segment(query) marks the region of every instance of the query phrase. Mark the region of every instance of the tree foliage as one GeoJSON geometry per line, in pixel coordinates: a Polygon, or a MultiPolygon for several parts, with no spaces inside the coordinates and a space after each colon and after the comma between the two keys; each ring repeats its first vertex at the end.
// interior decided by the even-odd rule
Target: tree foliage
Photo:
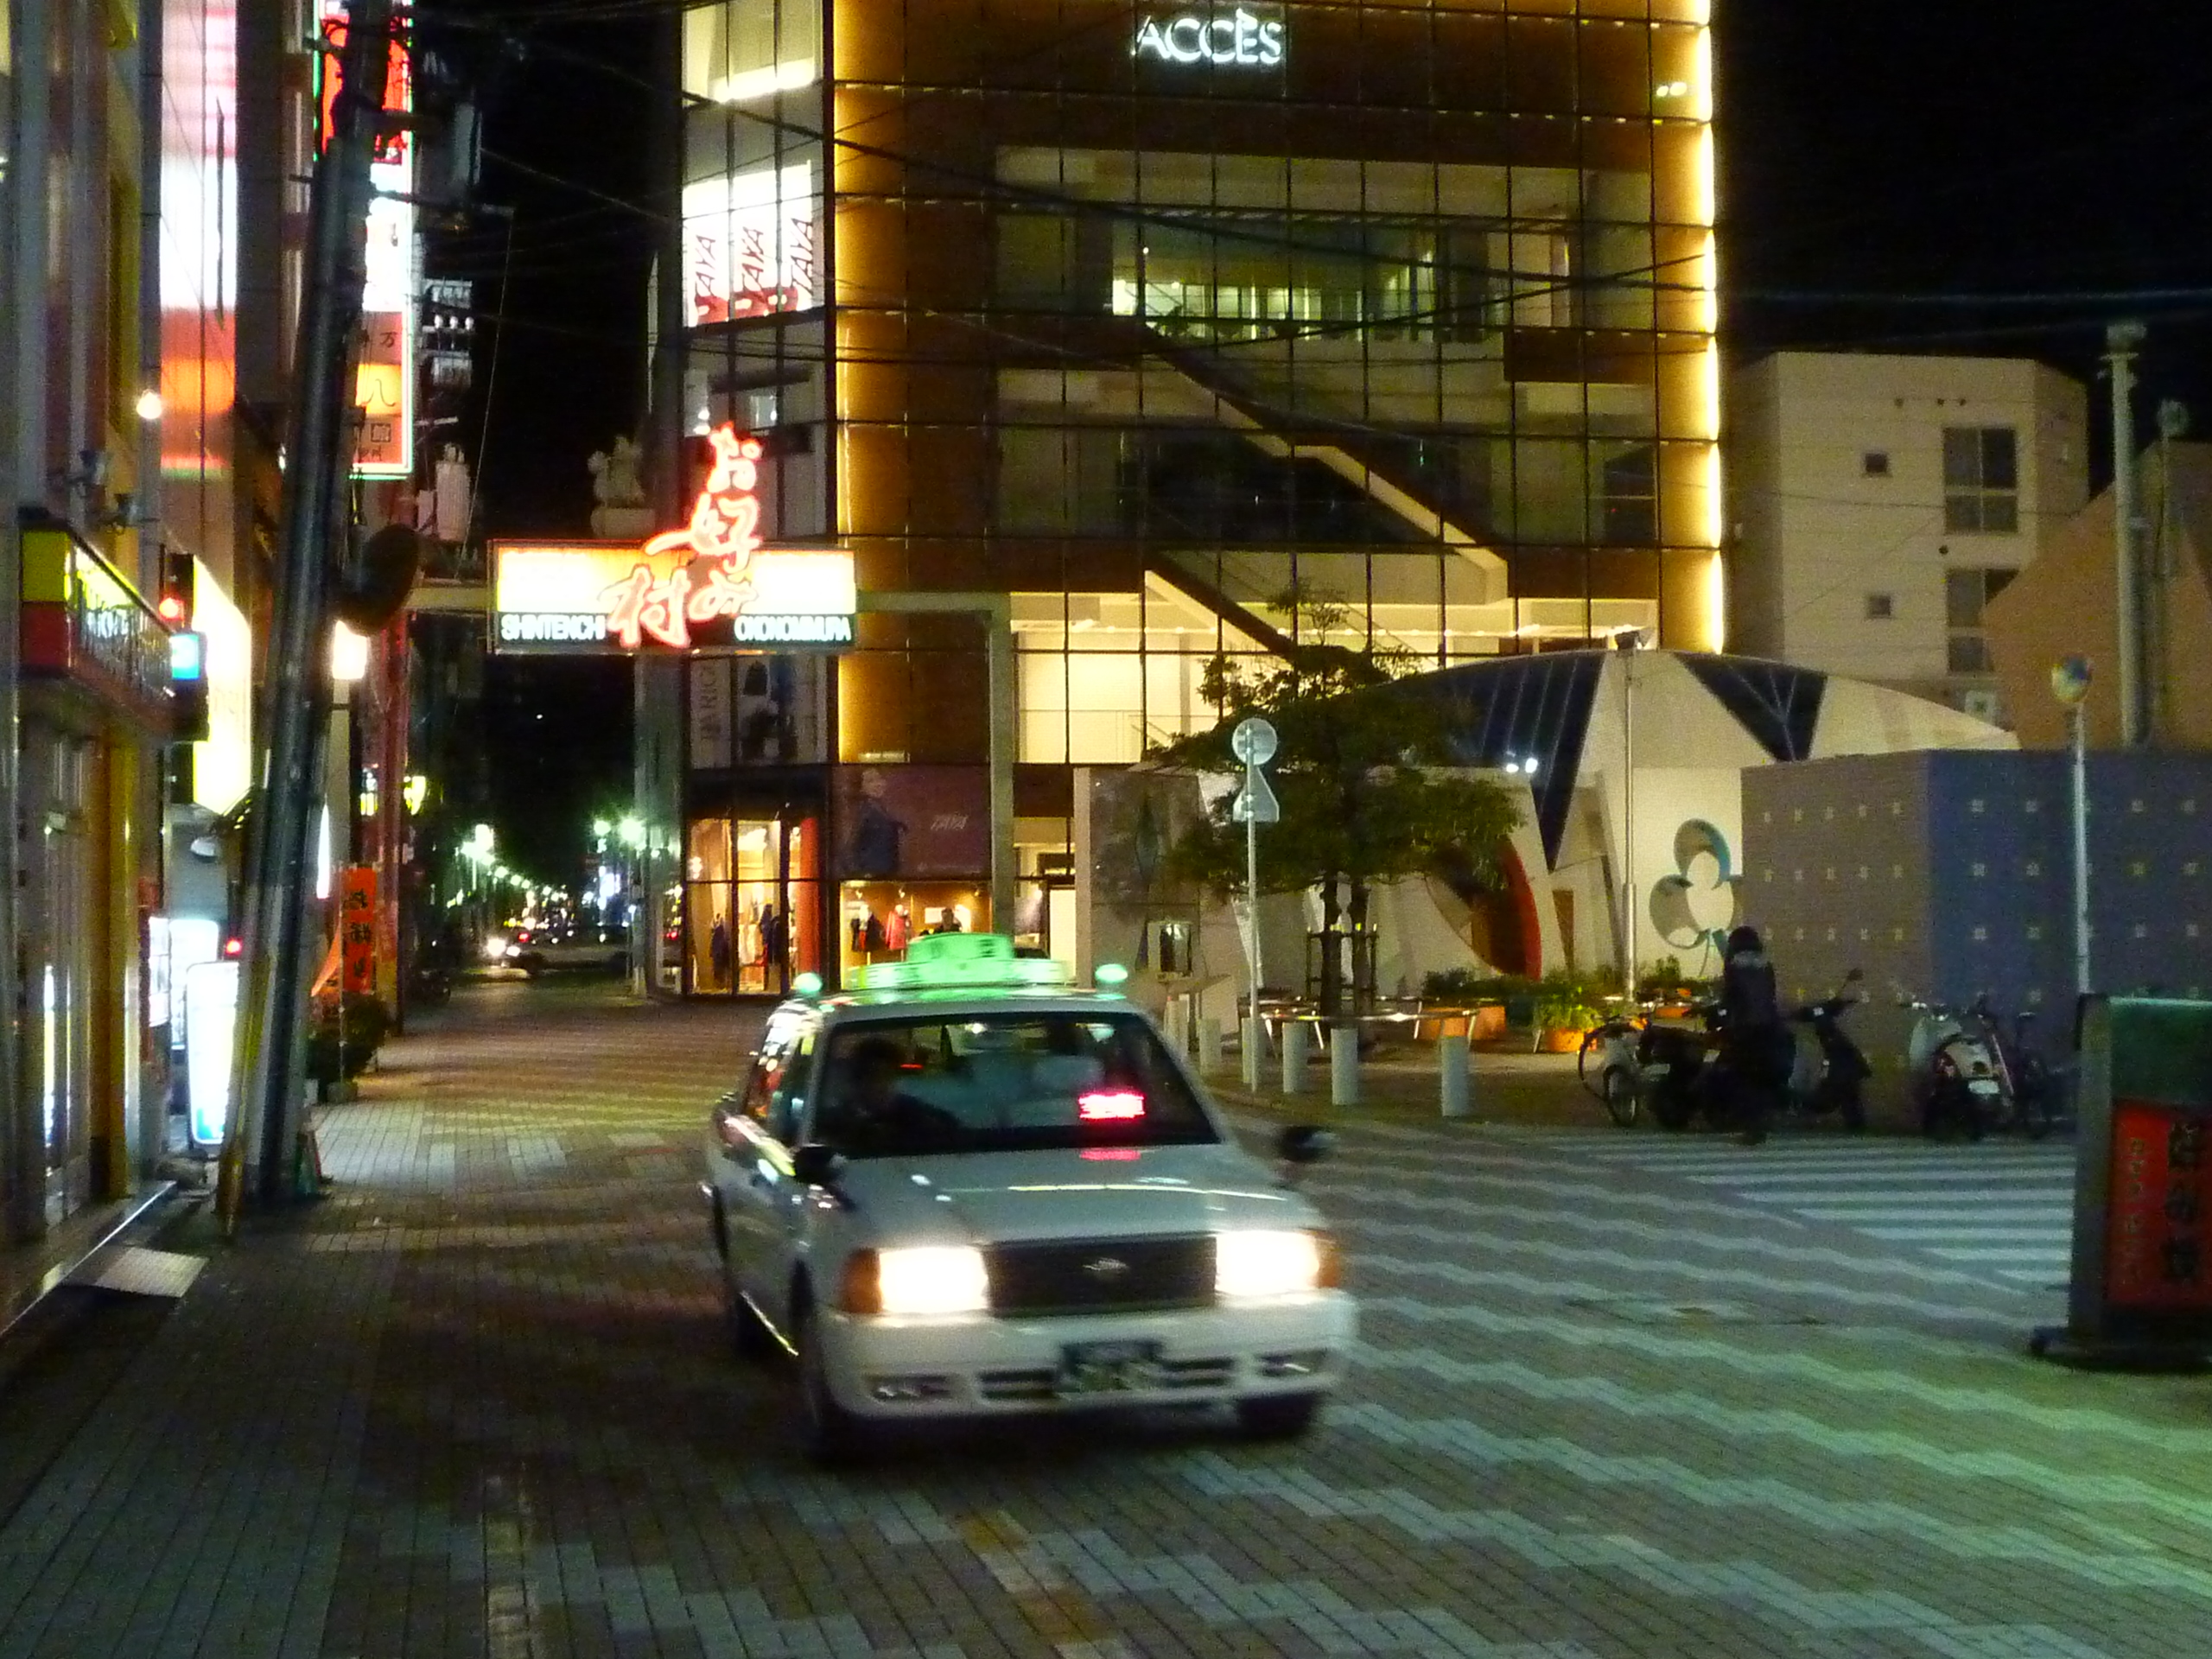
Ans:
{"type": "MultiPolygon", "coordinates": [[[[1263,893],[1319,890],[1324,912],[1321,996],[1325,1014],[1334,1020],[1345,1013],[1338,939],[1344,929],[1363,933],[1374,885],[1430,871],[1447,857],[1481,883],[1498,883],[1497,849],[1521,821],[1518,807],[1496,780],[1456,770],[1449,742],[1453,712],[1440,702],[1391,687],[1391,682],[1421,665],[1417,658],[1369,642],[1365,646],[1303,643],[1255,670],[1239,659],[1217,656],[1207,668],[1201,692],[1224,715],[1216,728],[1158,751],[1156,758],[1204,772],[1242,772],[1230,743],[1236,724],[1251,715],[1263,715],[1276,728],[1281,745],[1267,771],[1281,805],[1281,822],[1260,830],[1258,880],[1263,893]]],[[[1243,890],[1246,878],[1246,834],[1224,796],[1205,820],[1185,830],[1168,850],[1170,868],[1223,897],[1243,890]]],[[[1295,617],[1298,634],[1325,642],[1345,628],[1345,607],[1289,596],[1276,606],[1295,617]]]]}

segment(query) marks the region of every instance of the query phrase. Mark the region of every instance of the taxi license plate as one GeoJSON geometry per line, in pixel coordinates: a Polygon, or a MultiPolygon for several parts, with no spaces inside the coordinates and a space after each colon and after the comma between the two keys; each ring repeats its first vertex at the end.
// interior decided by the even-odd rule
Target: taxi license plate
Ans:
{"type": "Polygon", "coordinates": [[[1070,1344],[1063,1348],[1056,1391],[1064,1396],[1130,1391],[1154,1387],[1158,1379],[1159,1344],[1135,1341],[1112,1341],[1070,1344]]]}

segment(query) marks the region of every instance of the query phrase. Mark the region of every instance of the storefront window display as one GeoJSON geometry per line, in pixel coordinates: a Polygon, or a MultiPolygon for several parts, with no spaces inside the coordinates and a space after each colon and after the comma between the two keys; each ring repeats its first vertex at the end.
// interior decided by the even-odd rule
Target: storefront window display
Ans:
{"type": "Polygon", "coordinates": [[[819,906],[819,819],[739,815],[693,820],[690,831],[682,933],[688,989],[701,995],[782,995],[800,972],[820,972],[819,906]]]}
{"type": "Polygon", "coordinates": [[[848,882],[842,887],[839,921],[839,962],[842,983],[852,984],[857,969],[871,963],[902,959],[912,939],[927,934],[992,931],[988,895],[981,881],[848,882]]]}
{"type": "Polygon", "coordinates": [[[882,765],[838,768],[835,790],[837,871],[841,878],[839,918],[840,968],[848,982],[854,969],[870,962],[899,959],[913,937],[930,932],[988,930],[993,925],[987,896],[988,827],[984,773],[980,767],[882,765]]]}

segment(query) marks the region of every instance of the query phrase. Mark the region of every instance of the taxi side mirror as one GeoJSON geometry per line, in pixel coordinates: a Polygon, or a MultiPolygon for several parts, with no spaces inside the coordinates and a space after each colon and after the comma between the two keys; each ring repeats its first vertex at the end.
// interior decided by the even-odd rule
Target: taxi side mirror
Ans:
{"type": "Polygon", "coordinates": [[[1294,1125],[1285,1128],[1277,1138],[1277,1154],[1283,1162],[1294,1166],[1304,1166],[1318,1162],[1333,1149],[1335,1137],[1329,1130],[1315,1125],[1294,1125]]]}
{"type": "Polygon", "coordinates": [[[792,1172],[794,1179],[802,1184],[835,1192],[846,1165],[845,1157],[834,1148],[821,1142],[807,1142],[797,1147],[792,1154],[792,1172]]]}

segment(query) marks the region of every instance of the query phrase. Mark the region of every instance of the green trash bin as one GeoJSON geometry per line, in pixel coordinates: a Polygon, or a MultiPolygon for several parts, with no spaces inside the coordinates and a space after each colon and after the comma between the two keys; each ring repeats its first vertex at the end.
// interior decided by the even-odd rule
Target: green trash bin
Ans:
{"type": "Polygon", "coordinates": [[[2079,1128],[2068,1325],[2036,1331],[2031,1351],[2052,1357],[2130,1364],[2201,1364],[2212,1352],[2212,1002],[2093,996],[2081,1008],[2079,1128]]]}

